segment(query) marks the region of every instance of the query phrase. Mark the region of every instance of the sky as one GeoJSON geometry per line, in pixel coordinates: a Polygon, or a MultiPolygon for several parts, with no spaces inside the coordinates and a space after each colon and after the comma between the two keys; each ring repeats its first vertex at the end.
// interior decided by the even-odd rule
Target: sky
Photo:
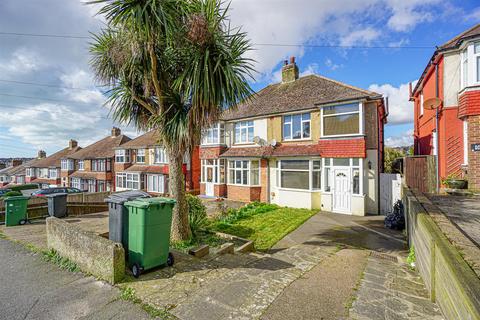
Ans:
{"type": "MultiPolygon", "coordinates": [[[[480,21],[480,6],[479,1],[427,0],[232,0],[229,15],[232,26],[237,26],[247,33],[255,49],[248,54],[254,59],[257,72],[250,85],[257,91],[269,84],[280,81],[282,61],[295,55],[302,75],[314,73],[389,96],[390,113],[386,130],[386,144],[390,146],[403,146],[413,144],[413,106],[408,100],[408,83],[417,81],[436,47],[480,21]]],[[[81,146],[86,146],[109,134],[112,126],[119,126],[125,134],[133,138],[140,135],[134,128],[113,122],[105,105],[106,98],[97,86],[89,65],[89,36],[104,27],[105,20],[96,14],[99,8],[77,0],[0,0],[0,157],[34,157],[40,148],[51,154],[67,146],[70,139],[76,139],[81,146]],[[44,35],[70,35],[78,38],[13,35],[12,33],[44,35]]]]}

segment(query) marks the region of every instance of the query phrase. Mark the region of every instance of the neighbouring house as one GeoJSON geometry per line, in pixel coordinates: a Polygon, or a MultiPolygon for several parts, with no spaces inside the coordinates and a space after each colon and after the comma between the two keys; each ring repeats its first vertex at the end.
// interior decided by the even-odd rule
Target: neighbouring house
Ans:
{"type": "Polygon", "coordinates": [[[438,47],[427,64],[419,80],[411,93],[411,99],[414,103],[414,155],[434,155],[438,156],[439,181],[451,175],[460,176],[466,176],[469,182],[469,188],[480,190],[480,23],[438,47]],[[438,127],[437,124],[437,110],[438,112],[438,127]],[[436,109],[429,109],[433,107],[439,107],[436,109]]]}
{"type": "Polygon", "coordinates": [[[61,170],[62,186],[68,186],[73,187],[90,192],[95,192],[114,191],[115,184],[113,167],[114,169],[115,148],[131,140],[129,137],[122,134],[119,128],[113,127],[110,135],[80,150],[61,159],[61,170]]]}
{"type": "MultiPolygon", "coordinates": [[[[150,193],[157,194],[168,194],[168,176],[169,172],[168,157],[166,151],[158,141],[154,129],[116,148],[115,149],[115,187],[116,191],[129,190],[144,190],[150,193]]],[[[186,154],[184,158],[184,171],[187,191],[199,190],[200,176],[200,168],[198,156],[198,147],[195,147],[191,155],[186,154]]]]}
{"type": "Polygon", "coordinates": [[[25,183],[25,165],[22,160],[12,160],[10,165],[0,170],[0,187],[5,187],[9,185],[16,185],[25,183]]]}
{"type": "Polygon", "coordinates": [[[365,90],[317,75],[299,76],[298,67],[293,56],[282,68],[282,82],[268,86],[257,93],[251,100],[225,112],[218,124],[204,132],[200,148],[201,170],[201,195],[216,197],[225,197],[232,200],[269,202],[285,206],[317,209],[355,215],[379,214],[379,173],[383,171],[383,132],[387,114],[383,97],[379,94],[365,90]]]}
{"type": "Polygon", "coordinates": [[[57,187],[62,185],[61,178],[61,159],[66,157],[82,149],[75,140],[69,140],[69,146],[47,157],[45,151],[39,150],[37,158],[29,162],[26,166],[26,183],[37,183],[42,188],[57,187]]]}

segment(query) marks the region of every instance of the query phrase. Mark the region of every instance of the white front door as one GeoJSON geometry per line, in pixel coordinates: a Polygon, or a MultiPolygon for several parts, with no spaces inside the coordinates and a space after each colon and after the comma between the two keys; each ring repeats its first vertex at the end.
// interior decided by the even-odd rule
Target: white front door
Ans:
{"type": "Polygon", "coordinates": [[[350,178],[349,169],[335,169],[333,173],[334,174],[333,207],[333,212],[344,213],[351,213],[351,207],[350,209],[351,201],[350,178]]]}
{"type": "Polygon", "coordinates": [[[214,196],[214,167],[212,166],[207,166],[206,169],[205,190],[205,194],[208,196],[214,196]]]}

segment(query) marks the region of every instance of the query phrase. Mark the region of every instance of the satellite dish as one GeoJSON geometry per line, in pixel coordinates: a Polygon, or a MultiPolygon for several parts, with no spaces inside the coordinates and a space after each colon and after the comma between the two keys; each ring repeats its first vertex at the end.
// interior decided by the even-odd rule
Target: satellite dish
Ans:
{"type": "Polygon", "coordinates": [[[431,98],[426,100],[423,104],[423,108],[426,110],[433,110],[438,108],[442,104],[442,100],[439,98],[438,98],[434,97],[436,98],[431,98]]]}
{"type": "Polygon", "coordinates": [[[270,142],[270,144],[273,148],[274,147],[277,145],[277,141],[274,139],[273,138],[270,142]]]}

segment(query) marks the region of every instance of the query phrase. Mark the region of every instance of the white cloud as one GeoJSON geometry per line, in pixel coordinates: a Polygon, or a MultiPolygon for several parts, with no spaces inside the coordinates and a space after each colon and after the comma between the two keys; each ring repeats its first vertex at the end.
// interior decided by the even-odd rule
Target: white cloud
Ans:
{"type": "Polygon", "coordinates": [[[400,147],[409,146],[413,144],[413,129],[411,129],[399,135],[388,137],[385,140],[385,145],[389,147],[400,147]]]}
{"type": "Polygon", "coordinates": [[[325,66],[332,71],[334,71],[338,69],[343,67],[343,64],[337,64],[333,62],[330,58],[327,58],[325,61],[325,66]]]}
{"type": "Polygon", "coordinates": [[[102,93],[101,91],[93,87],[93,78],[92,74],[80,69],[76,69],[71,72],[67,74],[63,74],[60,78],[64,85],[69,88],[77,88],[75,89],[65,89],[64,92],[67,97],[71,100],[84,103],[94,103],[99,105],[103,105],[106,101],[106,97],[102,93]],[[75,90],[77,89],[83,89],[81,90],[75,90]],[[91,89],[86,89],[90,87],[91,89]]]}
{"type": "MultiPolygon", "coordinates": [[[[373,84],[369,86],[369,90],[382,94],[389,98],[389,110],[388,123],[395,124],[410,123],[414,121],[414,116],[413,103],[409,101],[409,84],[405,83],[400,85],[399,87],[395,87],[390,84],[382,84],[384,85],[373,84]]],[[[416,81],[411,84],[415,87],[416,81]]]]}
{"type": "Polygon", "coordinates": [[[477,8],[471,11],[471,13],[467,14],[465,18],[465,20],[471,20],[476,22],[480,21],[480,7],[477,8]]]}
{"type": "Polygon", "coordinates": [[[404,32],[412,30],[417,25],[424,22],[431,22],[433,19],[433,13],[430,11],[434,5],[441,2],[441,0],[388,0],[387,3],[390,6],[392,13],[388,21],[388,27],[397,32],[404,32]]]}
{"type": "Polygon", "coordinates": [[[25,48],[18,48],[13,52],[9,58],[2,61],[0,61],[0,72],[3,76],[8,75],[8,76],[12,75],[25,74],[38,70],[42,67],[43,64],[40,58],[32,51],[25,48]]]}
{"type": "Polygon", "coordinates": [[[375,29],[371,27],[368,27],[363,29],[354,31],[345,36],[340,39],[340,45],[344,46],[363,45],[368,45],[372,43],[372,41],[377,40],[381,35],[380,31],[375,29]]]}

